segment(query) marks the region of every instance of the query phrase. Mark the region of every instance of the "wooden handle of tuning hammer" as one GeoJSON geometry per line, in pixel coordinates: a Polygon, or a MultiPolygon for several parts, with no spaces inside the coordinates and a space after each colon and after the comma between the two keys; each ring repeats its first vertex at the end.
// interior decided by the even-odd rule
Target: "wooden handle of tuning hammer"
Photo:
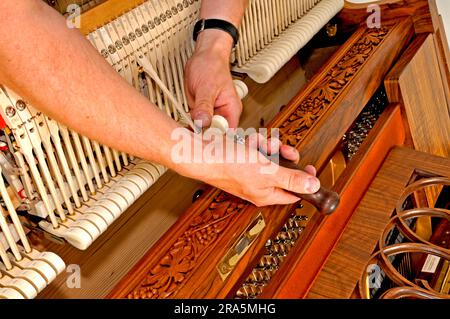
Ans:
{"type": "MultiPolygon", "coordinates": [[[[338,206],[340,201],[339,195],[335,192],[329,190],[325,188],[321,187],[316,193],[312,194],[303,194],[295,193],[293,194],[305,200],[313,205],[321,214],[328,215],[334,212],[338,206]]],[[[279,165],[291,169],[300,169],[298,165],[292,162],[285,159],[280,156],[279,159],[279,165]]]]}

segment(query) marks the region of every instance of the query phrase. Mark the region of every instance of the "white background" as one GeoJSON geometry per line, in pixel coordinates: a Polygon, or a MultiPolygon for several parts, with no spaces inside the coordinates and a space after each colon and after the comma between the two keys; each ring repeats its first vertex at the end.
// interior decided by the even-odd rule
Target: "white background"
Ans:
{"type": "Polygon", "coordinates": [[[437,0],[438,9],[443,18],[447,39],[450,46],[450,0],[437,0]]]}

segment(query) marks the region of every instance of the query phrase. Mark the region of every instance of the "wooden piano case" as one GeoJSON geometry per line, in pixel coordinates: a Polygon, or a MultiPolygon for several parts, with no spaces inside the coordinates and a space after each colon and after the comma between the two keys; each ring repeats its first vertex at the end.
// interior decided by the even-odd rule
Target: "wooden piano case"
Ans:
{"type": "MultiPolygon", "coordinates": [[[[422,168],[434,176],[448,176],[449,164],[443,159],[401,148],[392,152],[381,169],[391,149],[403,145],[433,154],[446,157],[450,156],[448,72],[448,53],[442,36],[443,26],[437,18],[433,1],[395,1],[382,6],[386,16],[394,19],[383,22],[381,28],[370,29],[362,25],[289,104],[269,124],[268,128],[279,128],[282,141],[296,147],[300,152],[302,165],[313,164],[317,167],[323,184],[336,190],[341,195],[341,204],[333,215],[324,218],[306,203],[291,206],[258,208],[211,187],[148,252],[109,294],[110,298],[267,298],[369,297],[359,293],[358,283],[391,216],[399,195],[413,180],[414,171],[422,168]],[[363,137],[354,142],[355,132],[363,127],[365,110],[383,97],[385,91],[388,98],[374,124],[362,129],[363,137]],[[367,212],[361,214],[365,202],[374,191],[380,202],[387,205],[371,219],[367,212]],[[424,57],[428,57],[429,68],[420,69],[424,57]],[[348,250],[347,243],[355,244],[354,251],[348,250]],[[354,258],[360,258],[355,265],[348,265],[354,258]],[[356,231],[358,243],[352,241],[356,231]],[[409,98],[415,94],[419,95],[420,99],[409,98]],[[430,104],[433,99],[438,99],[439,103],[430,104]],[[429,121],[420,121],[424,115],[429,121]],[[381,179],[384,184],[376,183],[381,179]]],[[[348,26],[365,15],[352,8],[347,8],[339,16],[348,26]]],[[[430,202],[435,202],[443,188],[435,185],[434,192],[427,189],[424,196],[430,202]]],[[[411,293],[409,287],[406,291],[415,296],[421,295],[438,296],[429,292],[411,293]]],[[[377,203],[372,199],[367,210],[377,210],[377,203]]],[[[385,296],[392,297],[405,295],[395,290],[385,296]]]]}

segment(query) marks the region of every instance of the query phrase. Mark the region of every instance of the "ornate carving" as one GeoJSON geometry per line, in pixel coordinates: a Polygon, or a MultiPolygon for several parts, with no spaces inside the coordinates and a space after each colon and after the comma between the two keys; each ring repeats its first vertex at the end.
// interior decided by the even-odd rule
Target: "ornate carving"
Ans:
{"type": "Polygon", "coordinates": [[[242,211],[246,205],[244,201],[223,192],[219,192],[207,209],[196,216],[188,228],[184,233],[172,246],[165,256],[151,270],[140,285],[128,295],[128,298],[167,298],[174,294],[180,289],[199,259],[209,246],[214,243],[231,220],[231,217],[242,211]]]}
{"type": "Polygon", "coordinates": [[[306,134],[345,88],[354,76],[360,71],[367,60],[388,34],[390,29],[386,27],[381,28],[367,29],[358,41],[352,45],[350,49],[335,66],[330,69],[324,77],[300,104],[292,114],[283,123],[280,128],[280,135],[283,142],[292,146],[298,145],[303,139],[306,134]]]}
{"type": "MultiPolygon", "coordinates": [[[[175,295],[181,289],[202,256],[211,251],[207,249],[214,243],[231,220],[232,216],[244,210],[250,204],[222,192],[219,192],[208,208],[200,213],[183,234],[171,247],[157,264],[148,266],[150,270],[141,283],[128,294],[127,298],[168,298],[175,295]]],[[[280,137],[283,142],[292,145],[297,145],[321,115],[333,102],[336,98],[345,88],[354,76],[361,68],[376,48],[389,33],[390,28],[385,27],[378,29],[369,29],[361,35],[360,39],[348,50],[343,58],[333,67],[329,71],[322,80],[300,104],[296,109],[280,127],[280,137]]]]}

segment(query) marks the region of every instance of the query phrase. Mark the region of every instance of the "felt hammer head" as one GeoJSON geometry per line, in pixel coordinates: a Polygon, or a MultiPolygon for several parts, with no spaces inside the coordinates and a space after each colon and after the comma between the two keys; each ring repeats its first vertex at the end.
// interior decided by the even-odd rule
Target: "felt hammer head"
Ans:
{"type": "Polygon", "coordinates": [[[222,116],[218,115],[214,115],[211,122],[211,126],[209,127],[214,128],[220,130],[223,134],[227,134],[226,133],[229,128],[229,125],[227,119],[222,116]]]}

